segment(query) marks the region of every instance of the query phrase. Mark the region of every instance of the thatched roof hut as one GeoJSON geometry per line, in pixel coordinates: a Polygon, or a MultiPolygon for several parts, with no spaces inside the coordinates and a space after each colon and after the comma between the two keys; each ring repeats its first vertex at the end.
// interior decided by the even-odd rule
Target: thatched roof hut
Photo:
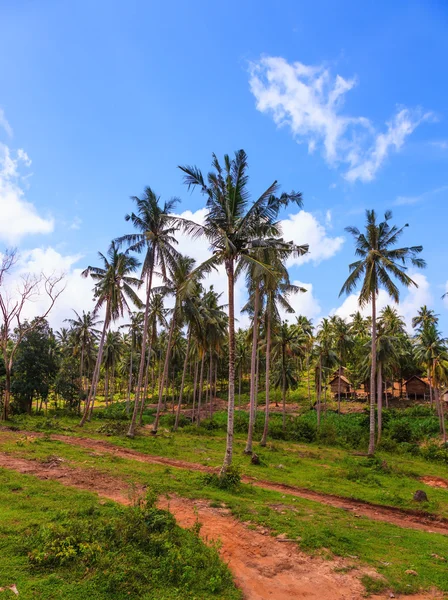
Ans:
{"type": "Polygon", "coordinates": [[[343,375],[338,374],[332,378],[329,383],[332,394],[337,397],[340,389],[341,396],[347,397],[351,395],[353,391],[351,384],[347,378],[343,375]]]}
{"type": "Polygon", "coordinates": [[[415,375],[406,380],[405,385],[406,393],[408,397],[417,399],[418,398],[422,399],[429,395],[430,387],[428,381],[415,375]]]}

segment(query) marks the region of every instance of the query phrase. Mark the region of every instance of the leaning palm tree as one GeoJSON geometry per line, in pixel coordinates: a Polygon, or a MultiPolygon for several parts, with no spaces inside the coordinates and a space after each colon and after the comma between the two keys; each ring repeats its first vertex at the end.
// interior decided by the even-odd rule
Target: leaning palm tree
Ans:
{"type": "Polygon", "coordinates": [[[141,347],[143,332],[144,316],[141,311],[130,313],[130,322],[124,325],[120,326],[120,329],[127,328],[129,339],[129,370],[128,389],[126,403],[126,412],[129,414],[132,389],[133,389],[133,383],[134,365],[133,363],[134,351],[141,347]]]}
{"type": "Polygon", "coordinates": [[[178,200],[173,199],[161,205],[160,198],[151,188],[147,187],[142,198],[135,196],[131,198],[136,204],[137,210],[125,216],[125,221],[131,221],[138,233],[124,235],[118,239],[118,243],[128,243],[130,251],[145,252],[142,268],[141,276],[146,282],[146,299],[144,317],[143,334],[133,412],[127,436],[134,437],[143,385],[145,371],[149,313],[149,304],[152,287],[152,282],[155,269],[159,268],[163,277],[166,277],[167,266],[173,267],[179,255],[174,246],[178,243],[174,236],[178,228],[176,217],[171,214],[178,200]]]}
{"type": "Polygon", "coordinates": [[[373,454],[375,450],[375,386],[376,364],[376,332],[377,322],[376,305],[379,289],[383,288],[394,301],[398,303],[400,294],[397,286],[393,280],[395,277],[403,287],[417,286],[414,280],[406,273],[408,261],[413,267],[421,268],[425,266],[425,261],[417,256],[423,251],[422,246],[395,248],[407,225],[400,228],[389,223],[392,217],[392,211],[387,211],[384,216],[384,221],[378,223],[376,211],[372,210],[366,210],[366,230],[364,234],[356,227],[349,227],[345,229],[355,238],[355,253],[360,259],[349,265],[350,274],[342,287],[340,295],[353,293],[359,283],[363,282],[358,301],[361,307],[371,304],[372,316],[371,347],[370,406],[370,421],[369,454],[373,454]]]}
{"type": "MultiPolygon", "coordinates": [[[[228,282],[228,355],[229,367],[228,374],[228,411],[226,449],[221,474],[223,475],[232,462],[233,448],[235,378],[235,322],[234,299],[235,269],[242,258],[249,262],[259,262],[252,256],[254,249],[261,247],[286,248],[291,246],[280,237],[281,233],[279,224],[275,222],[281,208],[291,202],[301,203],[302,198],[300,193],[294,193],[277,195],[278,185],[275,180],[256,201],[250,204],[250,196],[248,188],[248,165],[245,150],[238,150],[233,159],[225,155],[223,168],[214,154],[212,162],[213,171],[204,179],[202,172],[197,167],[183,166],[179,168],[186,174],[184,180],[188,188],[199,188],[207,199],[207,213],[202,225],[184,220],[183,227],[186,232],[194,236],[205,236],[209,242],[213,255],[201,265],[200,269],[207,271],[224,264],[228,282]]],[[[269,266],[261,265],[268,270],[269,266]]]]}
{"type": "Polygon", "coordinates": [[[86,401],[83,415],[80,423],[81,427],[90,416],[96,394],[99,377],[105,339],[106,334],[111,323],[124,315],[125,311],[130,311],[128,301],[141,308],[141,302],[133,288],[139,288],[142,281],[130,275],[138,269],[140,263],[135,257],[130,256],[127,252],[123,253],[118,250],[116,243],[112,242],[106,256],[99,252],[99,257],[102,263],[102,267],[89,266],[81,273],[85,277],[91,276],[95,282],[94,293],[95,302],[94,315],[104,308],[105,314],[102,332],[89,394],[86,401]]]}
{"type": "Polygon", "coordinates": [[[88,312],[83,311],[81,316],[74,310],[76,318],[64,320],[70,324],[76,346],[80,353],[80,374],[81,388],[83,380],[85,359],[90,355],[101,332],[96,328],[101,322],[95,315],[88,311],[88,312]]]}

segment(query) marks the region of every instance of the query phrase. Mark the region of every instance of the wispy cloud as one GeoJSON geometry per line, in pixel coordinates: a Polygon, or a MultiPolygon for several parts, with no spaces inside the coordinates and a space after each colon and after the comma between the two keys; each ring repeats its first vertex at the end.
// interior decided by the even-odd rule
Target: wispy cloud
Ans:
{"type": "Polygon", "coordinates": [[[308,66],[299,62],[289,63],[283,58],[266,56],[250,64],[250,88],[256,100],[256,107],[260,112],[270,114],[277,125],[289,127],[296,140],[300,142],[307,142],[310,154],[319,148],[327,163],[332,166],[345,165],[344,178],[351,182],[360,181],[366,182],[372,181],[392,150],[399,151],[406,139],[422,121],[430,118],[431,112],[424,113],[419,109],[398,108],[395,114],[386,124],[386,132],[378,132],[367,117],[343,114],[342,109],[345,95],[356,86],[356,78],[346,79],[339,75],[333,76],[325,66],[308,66]]]}
{"type": "Polygon", "coordinates": [[[80,229],[81,223],[82,225],[82,220],[80,217],[76,216],[75,217],[69,226],[69,229],[76,230],[80,229]]]}
{"type": "Polygon", "coordinates": [[[6,118],[3,109],[0,108],[0,127],[4,129],[4,130],[10,138],[11,137],[13,136],[13,132],[12,128],[6,118]]]}
{"type": "Polygon", "coordinates": [[[394,201],[394,205],[398,206],[413,205],[421,202],[430,197],[438,194],[448,190],[448,185],[446,185],[423,193],[419,195],[413,196],[398,196],[396,200],[394,201]]]}

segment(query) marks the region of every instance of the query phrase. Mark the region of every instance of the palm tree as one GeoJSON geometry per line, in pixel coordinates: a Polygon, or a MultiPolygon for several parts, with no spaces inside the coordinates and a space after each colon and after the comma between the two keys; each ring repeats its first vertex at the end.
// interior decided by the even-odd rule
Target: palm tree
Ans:
{"type": "Polygon", "coordinates": [[[143,334],[144,314],[140,311],[130,313],[130,322],[124,325],[120,326],[120,329],[124,328],[127,329],[129,337],[129,353],[130,351],[129,369],[128,390],[126,404],[126,412],[129,414],[132,389],[134,367],[133,362],[134,350],[138,349],[141,346],[143,334]]]}
{"type": "Polygon", "coordinates": [[[119,252],[116,243],[112,242],[106,256],[99,252],[99,257],[102,263],[102,267],[89,266],[81,273],[85,277],[90,275],[95,282],[94,293],[95,302],[94,315],[96,315],[100,309],[105,308],[105,316],[93,375],[90,389],[80,424],[82,426],[90,416],[96,394],[105,339],[110,323],[123,316],[126,311],[130,311],[128,301],[130,301],[138,307],[141,307],[141,302],[133,288],[139,288],[142,281],[130,275],[138,269],[140,263],[136,258],[126,253],[119,252]]]}
{"type": "Polygon", "coordinates": [[[311,357],[313,350],[314,341],[313,332],[313,327],[312,320],[302,315],[297,316],[295,327],[297,327],[301,335],[301,336],[305,338],[305,360],[307,375],[307,383],[308,401],[311,407],[311,372],[310,363],[311,357]]]}
{"type": "Polygon", "coordinates": [[[157,326],[168,328],[166,317],[169,311],[164,306],[163,294],[152,291],[149,304],[148,321],[148,333],[149,345],[147,353],[146,368],[142,401],[140,402],[139,425],[141,426],[143,422],[143,413],[145,402],[147,398],[148,381],[150,362],[154,346],[156,345],[157,339],[157,326]]]}
{"type": "Polygon", "coordinates": [[[436,407],[439,419],[440,429],[444,441],[446,444],[446,432],[443,402],[440,402],[440,385],[448,380],[448,353],[447,346],[448,340],[442,338],[440,333],[434,323],[428,325],[424,328],[416,339],[415,345],[416,349],[416,356],[419,361],[429,367],[430,376],[434,391],[436,407]]]}
{"type": "Polygon", "coordinates": [[[318,427],[320,426],[322,402],[322,389],[325,388],[325,401],[324,408],[326,411],[327,385],[328,374],[333,371],[334,367],[338,364],[338,356],[334,348],[334,329],[329,318],[325,318],[321,321],[316,338],[315,352],[316,358],[315,374],[317,393],[317,419],[318,427]]]}
{"type": "MultiPolygon", "coordinates": [[[[118,331],[108,331],[104,344],[103,355],[103,361],[105,372],[105,401],[107,407],[109,400],[109,396],[111,385],[111,372],[112,374],[112,382],[115,378],[115,368],[121,356],[122,348],[122,339],[118,331]]],[[[112,392],[112,399],[114,393],[115,389],[112,392]]]]}
{"type": "Polygon", "coordinates": [[[344,320],[338,316],[332,316],[330,321],[333,328],[333,340],[339,364],[338,369],[338,414],[340,414],[341,402],[341,385],[342,369],[346,361],[348,353],[354,342],[350,329],[350,325],[344,320]]]}
{"type": "Polygon", "coordinates": [[[182,315],[181,310],[184,303],[190,298],[198,294],[198,280],[201,274],[199,271],[193,272],[195,261],[192,257],[179,255],[176,261],[168,267],[169,274],[166,275],[165,285],[160,287],[158,291],[162,291],[166,295],[174,296],[175,300],[175,305],[173,309],[169,331],[167,347],[163,371],[161,379],[159,383],[159,390],[157,410],[152,432],[154,435],[157,433],[162,405],[164,385],[168,378],[168,371],[173,339],[173,334],[177,325],[182,322],[182,315]]]}
{"type": "Polygon", "coordinates": [[[286,206],[291,201],[298,203],[302,201],[301,193],[294,193],[277,195],[278,185],[276,181],[254,202],[249,206],[250,195],[248,189],[248,165],[245,150],[238,150],[233,159],[225,155],[223,168],[214,154],[212,162],[213,171],[209,173],[206,181],[198,167],[184,166],[179,167],[185,174],[184,180],[189,189],[198,187],[207,199],[206,207],[207,211],[203,225],[184,220],[183,227],[186,232],[194,236],[205,236],[209,241],[213,255],[200,266],[204,272],[224,263],[228,281],[228,350],[229,358],[228,393],[228,413],[226,447],[221,476],[232,463],[233,447],[235,376],[235,322],[234,299],[235,268],[243,257],[247,262],[258,262],[252,255],[254,250],[259,247],[286,248],[291,246],[281,238],[280,227],[275,221],[282,206],[286,206]]]}
{"type": "MultiPolygon", "coordinates": [[[[424,305],[419,310],[416,316],[412,320],[412,327],[417,330],[417,335],[419,336],[423,335],[427,332],[428,328],[434,325],[435,327],[438,323],[438,317],[433,310],[424,305]]],[[[431,367],[428,363],[427,368],[427,374],[429,385],[430,399],[430,403],[432,407],[433,401],[433,387],[431,377],[431,367]]]]}
{"type": "Polygon", "coordinates": [[[174,236],[178,227],[176,217],[171,214],[179,199],[173,199],[161,205],[160,198],[151,188],[147,187],[142,198],[135,196],[131,198],[136,204],[137,210],[125,216],[125,221],[131,221],[138,233],[124,235],[118,239],[119,243],[127,243],[132,251],[141,252],[146,251],[142,266],[141,278],[146,281],[146,298],[140,360],[133,412],[127,437],[134,437],[145,370],[148,329],[149,305],[154,269],[159,268],[164,278],[167,273],[167,267],[173,268],[176,261],[179,257],[179,252],[173,247],[178,243],[174,236]]]}
{"type": "Polygon", "coordinates": [[[293,360],[292,359],[303,352],[303,347],[304,339],[295,326],[289,325],[288,321],[282,321],[272,338],[272,353],[274,361],[276,361],[276,367],[274,375],[274,387],[281,388],[282,394],[283,429],[286,429],[286,391],[298,383],[295,377],[293,360]]]}
{"type": "Polygon", "coordinates": [[[425,261],[417,256],[423,251],[422,246],[395,248],[397,243],[401,237],[407,225],[400,228],[389,223],[392,218],[392,211],[387,211],[382,222],[377,222],[377,215],[374,210],[366,210],[366,230],[364,234],[356,227],[349,227],[345,229],[355,238],[355,253],[360,258],[349,266],[350,274],[342,287],[340,295],[353,293],[359,282],[363,282],[358,302],[361,307],[370,303],[372,312],[371,353],[370,402],[370,423],[369,454],[373,454],[375,450],[375,386],[376,364],[376,302],[380,287],[384,288],[390,297],[398,303],[400,294],[397,286],[392,279],[396,278],[403,287],[418,286],[406,272],[408,261],[413,267],[421,268],[425,266],[425,261]]]}
{"type": "MultiPolygon", "coordinates": [[[[261,447],[266,446],[269,427],[270,387],[270,370],[272,335],[272,329],[281,322],[280,318],[279,307],[291,315],[295,311],[289,303],[289,296],[296,293],[303,293],[308,290],[290,283],[288,271],[283,263],[278,256],[273,258],[270,264],[275,268],[275,272],[266,272],[263,277],[263,286],[265,297],[265,312],[264,316],[266,337],[266,346],[265,351],[266,361],[265,384],[265,419],[262,437],[260,443],[261,447]]],[[[299,330],[295,325],[291,328],[297,337],[296,341],[305,339],[303,330],[299,330]]]]}
{"type": "Polygon", "coordinates": [[[76,346],[80,352],[80,374],[81,388],[83,381],[85,359],[91,355],[95,347],[96,342],[101,332],[96,327],[102,323],[95,315],[88,311],[88,312],[83,311],[81,315],[73,309],[76,319],[67,319],[64,321],[69,322],[76,346]]]}

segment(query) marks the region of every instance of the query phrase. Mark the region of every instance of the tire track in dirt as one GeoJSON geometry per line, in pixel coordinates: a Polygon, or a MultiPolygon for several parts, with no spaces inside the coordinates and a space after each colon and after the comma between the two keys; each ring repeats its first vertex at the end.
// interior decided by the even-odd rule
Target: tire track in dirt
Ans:
{"type": "MultiPolygon", "coordinates": [[[[448,519],[419,511],[406,510],[394,507],[375,504],[362,500],[343,497],[296,486],[268,481],[247,476],[243,476],[242,481],[260,488],[294,496],[352,512],[357,516],[367,517],[372,520],[385,522],[402,527],[433,533],[448,535],[448,519]]],[[[171,466],[177,468],[207,473],[212,472],[219,472],[216,468],[171,458],[150,455],[138,451],[117,446],[107,441],[81,437],[71,437],[64,435],[54,434],[50,438],[69,444],[92,450],[97,450],[113,454],[121,458],[125,458],[147,463],[171,466]]],[[[27,432],[27,435],[35,436],[40,434],[27,432]]]]}
{"type": "MultiPolygon", "coordinates": [[[[198,519],[201,524],[200,535],[206,543],[219,541],[221,557],[227,562],[238,586],[243,592],[245,600],[296,600],[301,598],[309,600],[360,600],[365,597],[365,590],[359,579],[362,575],[379,576],[375,571],[367,569],[344,559],[326,560],[301,553],[295,544],[282,542],[273,537],[248,528],[229,514],[229,510],[213,508],[204,500],[195,501],[174,496],[159,500],[159,507],[171,511],[180,526],[191,527],[198,519]],[[349,572],[341,572],[348,567],[349,572]]],[[[0,467],[37,477],[44,480],[55,480],[63,485],[97,493],[101,496],[127,506],[144,493],[144,486],[133,486],[122,480],[92,469],[65,466],[63,461],[53,460],[46,463],[14,457],[5,453],[0,453],[0,467]]],[[[437,592],[412,595],[408,600],[429,600],[443,597],[437,592]]],[[[372,600],[390,597],[386,594],[381,596],[371,596],[372,600]]]]}

